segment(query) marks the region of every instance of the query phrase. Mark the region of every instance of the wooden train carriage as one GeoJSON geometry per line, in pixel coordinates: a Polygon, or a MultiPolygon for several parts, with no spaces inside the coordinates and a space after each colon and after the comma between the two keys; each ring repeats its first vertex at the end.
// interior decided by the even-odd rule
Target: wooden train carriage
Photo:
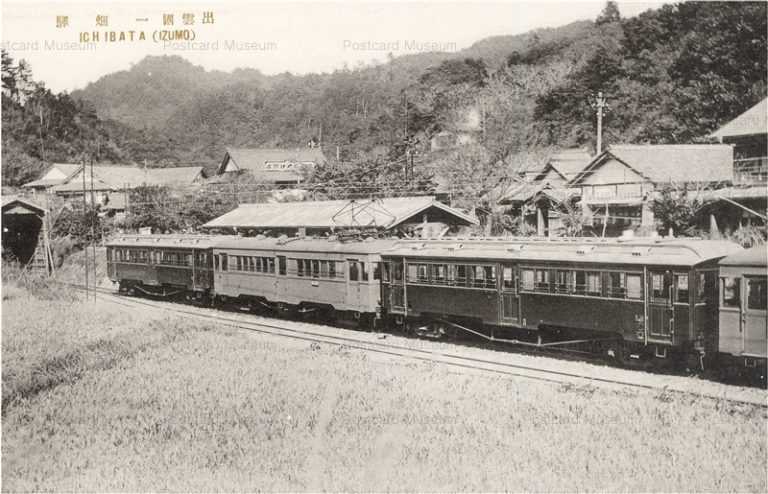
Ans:
{"type": "Polygon", "coordinates": [[[219,298],[236,299],[270,307],[282,307],[287,304],[308,312],[317,310],[348,311],[356,315],[375,313],[380,305],[380,252],[393,246],[395,242],[386,240],[352,241],[344,242],[301,238],[279,239],[239,238],[216,244],[213,252],[216,293],[219,298]]]}
{"type": "Polygon", "coordinates": [[[120,291],[133,292],[170,297],[190,292],[199,299],[204,297],[213,289],[212,244],[229,237],[197,235],[121,235],[107,243],[107,255],[108,277],[114,282],[120,282],[120,291]]]}
{"type": "Polygon", "coordinates": [[[759,246],[723,258],[719,264],[720,288],[718,350],[723,354],[732,355],[742,366],[753,367],[760,365],[765,366],[768,349],[768,260],[765,246],[759,246]]]}
{"type": "Polygon", "coordinates": [[[706,335],[716,329],[716,280],[718,259],[742,249],[731,242],[666,239],[632,239],[507,240],[503,239],[468,240],[447,239],[438,241],[402,242],[395,248],[384,253],[383,299],[388,313],[407,318],[473,320],[485,326],[519,328],[536,331],[545,328],[559,328],[601,333],[616,333],[627,341],[658,345],[662,352],[667,346],[691,344],[703,350],[706,335]]]}

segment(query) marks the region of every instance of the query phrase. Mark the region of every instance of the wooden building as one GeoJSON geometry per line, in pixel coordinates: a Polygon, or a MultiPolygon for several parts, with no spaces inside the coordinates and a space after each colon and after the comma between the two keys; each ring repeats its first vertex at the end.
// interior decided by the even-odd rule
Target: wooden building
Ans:
{"type": "Polygon", "coordinates": [[[45,208],[27,199],[15,196],[7,196],[2,198],[2,254],[4,260],[17,262],[28,269],[38,271],[50,272],[53,265],[51,248],[49,238],[48,213],[45,208]]]}

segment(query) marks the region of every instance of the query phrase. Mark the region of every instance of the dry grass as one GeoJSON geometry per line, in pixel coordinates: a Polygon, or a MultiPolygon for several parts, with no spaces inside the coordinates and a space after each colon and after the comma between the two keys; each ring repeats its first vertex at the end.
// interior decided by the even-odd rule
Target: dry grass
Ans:
{"type": "Polygon", "coordinates": [[[3,411],[2,478],[4,491],[299,491],[316,490],[497,491],[766,491],[766,412],[687,398],[613,392],[462,373],[437,365],[411,363],[350,350],[222,330],[150,314],[126,314],[106,304],[99,310],[82,303],[49,302],[19,294],[3,302],[3,411]]]}

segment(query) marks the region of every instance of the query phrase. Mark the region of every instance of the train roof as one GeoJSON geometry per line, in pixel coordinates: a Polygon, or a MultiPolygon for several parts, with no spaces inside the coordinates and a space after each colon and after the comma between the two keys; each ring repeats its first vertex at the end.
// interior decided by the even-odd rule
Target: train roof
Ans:
{"type": "Polygon", "coordinates": [[[207,235],[185,234],[174,235],[162,234],[123,234],[114,237],[105,244],[110,247],[141,247],[164,248],[192,248],[203,249],[210,248],[217,243],[235,237],[230,235],[207,235]]]}
{"type": "Polygon", "coordinates": [[[214,247],[218,249],[243,249],[297,252],[326,252],[358,254],[375,254],[390,249],[397,243],[397,239],[378,239],[368,238],[364,240],[352,240],[342,241],[332,238],[302,238],[298,237],[278,238],[238,237],[216,243],[214,247]]]}
{"type": "Polygon", "coordinates": [[[722,266],[743,266],[768,267],[768,252],[765,245],[759,245],[725,257],[718,263],[722,266]]]}
{"type": "Polygon", "coordinates": [[[574,238],[572,239],[468,239],[449,239],[418,241],[402,241],[394,248],[382,253],[386,256],[400,256],[410,258],[438,258],[537,261],[616,264],[693,266],[706,261],[720,258],[742,250],[740,246],[728,241],[684,239],[614,239],[574,238]]]}

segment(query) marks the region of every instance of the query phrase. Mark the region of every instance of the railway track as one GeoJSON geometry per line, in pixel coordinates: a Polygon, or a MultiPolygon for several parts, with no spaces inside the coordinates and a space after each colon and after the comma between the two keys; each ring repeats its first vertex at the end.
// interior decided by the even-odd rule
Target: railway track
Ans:
{"type": "MultiPolygon", "coordinates": [[[[251,315],[232,316],[213,309],[122,296],[111,290],[103,288],[95,288],[96,296],[128,308],[150,307],[186,317],[212,322],[239,330],[316,343],[348,348],[386,356],[393,356],[415,361],[446,365],[461,369],[559,384],[581,386],[589,385],[617,390],[630,389],[652,392],[682,395],[768,409],[768,400],[761,390],[739,388],[717,383],[707,383],[691,378],[668,376],[664,378],[639,372],[625,371],[625,377],[618,379],[591,374],[562,370],[457,354],[436,349],[414,348],[410,346],[382,341],[373,333],[360,333],[359,337],[344,336],[320,332],[316,329],[289,327],[285,324],[292,321],[281,321],[277,323],[244,319],[255,317],[251,315]],[[708,390],[701,390],[702,386],[712,388],[708,390]]],[[[82,285],[59,282],[79,290],[86,290],[82,285]]],[[[296,323],[302,326],[316,326],[309,323],[296,323]]]]}

